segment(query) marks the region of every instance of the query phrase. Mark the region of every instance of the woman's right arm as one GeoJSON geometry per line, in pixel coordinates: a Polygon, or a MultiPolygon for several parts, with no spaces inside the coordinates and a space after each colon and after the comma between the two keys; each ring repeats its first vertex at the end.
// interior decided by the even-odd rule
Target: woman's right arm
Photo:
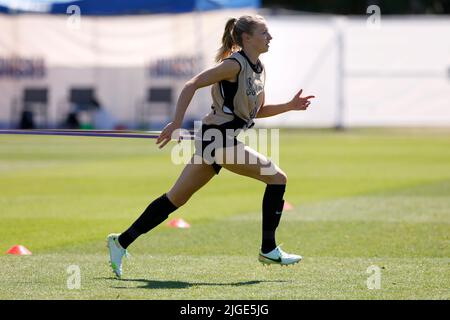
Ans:
{"type": "Polygon", "coordinates": [[[223,80],[235,81],[236,77],[240,70],[240,66],[238,62],[234,60],[225,60],[216,66],[206,70],[189,80],[185,85],[181,92],[177,102],[174,120],[165,127],[156,141],[156,144],[160,144],[159,148],[163,148],[171,139],[172,132],[181,127],[186,111],[197,89],[208,86],[223,80]]]}

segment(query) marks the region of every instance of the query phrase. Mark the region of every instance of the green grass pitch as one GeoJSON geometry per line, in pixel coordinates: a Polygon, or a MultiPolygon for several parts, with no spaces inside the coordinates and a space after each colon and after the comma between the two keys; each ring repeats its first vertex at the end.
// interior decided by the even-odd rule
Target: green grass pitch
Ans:
{"type": "Polygon", "coordinates": [[[155,140],[0,135],[0,299],[334,299],[450,299],[450,133],[446,131],[356,129],[337,133],[327,130],[280,131],[280,167],[289,175],[285,199],[294,206],[293,210],[285,211],[276,237],[286,251],[301,254],[305,260],[293,267],[261,266],[257,260],[261,234],[261,201],[265,186],[260,182],[235,175],[224,170],[170,218],[182,217],[193,226],[189,229],[172,229],[165,223],[137,240],[129,249],[132,258],[125,260],[123,280],[115,280],[109,268],[105,238],[109,233],[122,231],[137,218],[150,201],[169,189],[183,167],[170,162],[170,145],[161,151],[155,145],[155,140]],[[30,256],[12,256],[5,253],[14,244],[24,245],[34,253],[30,256]],[[371,265],[379,268],[379,289],[369,289],[367,285],[371,265]],[[79,266],[80,288],[70,289],[71,265],[79,266]]]}

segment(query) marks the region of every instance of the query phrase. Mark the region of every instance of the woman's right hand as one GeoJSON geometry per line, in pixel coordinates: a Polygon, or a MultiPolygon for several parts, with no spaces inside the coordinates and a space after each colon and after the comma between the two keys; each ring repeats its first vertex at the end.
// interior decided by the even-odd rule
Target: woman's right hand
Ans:
{"type": "Polygon", "coordinates": [[[159,136],[156,141],[156,144],[160,144],[159,147],[160,149],[164,147],[170,140],[171,142],[172,134],[173,132],[181,127],[181,125],[175,122],[169,122],[164,128],[159,136]]]}

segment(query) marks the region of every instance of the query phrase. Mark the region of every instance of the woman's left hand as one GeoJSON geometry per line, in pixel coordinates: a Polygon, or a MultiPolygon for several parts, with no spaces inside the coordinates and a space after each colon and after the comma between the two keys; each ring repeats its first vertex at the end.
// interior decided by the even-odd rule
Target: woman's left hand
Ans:
{"type": "Polygon", "coordinates": [[[164,147],[167,143],[171,141],[173,132],[181,127],[181,124],[179,124],[173,121],[166,125],[159,136],[156,141],[156,144],[160,144],[159,147],[160,149],[164,147]]]}
{"type": "Polygon", "coordinates": [[[308,100],[316,97],[311,95],[306,97],[301,97],[301,96],[303,89],[301,89],[294,97],[289,103],[290,107],[290,110],[306,110],[310,104],[312,102],[308,100]]]}

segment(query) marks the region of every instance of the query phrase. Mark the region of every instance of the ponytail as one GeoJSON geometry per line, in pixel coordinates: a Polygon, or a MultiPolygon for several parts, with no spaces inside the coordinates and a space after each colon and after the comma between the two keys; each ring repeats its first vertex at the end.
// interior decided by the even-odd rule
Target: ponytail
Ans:
{"type": "Polygon", "coordinates": [[[233,31],[235,24],[237,20],[236,18],[232,18],[227,21],[222,39],[222,45],[218,50],[215,60],[216,62],[220,62],[226,58],[231,54],[232,54],[235,49],[237,44],[233,37],[233,31]]]}
{"type": "Polygon", "coordinates": [[[215,62],[220,62],[229,56],[235,51],[239,48],[243,48],[243,41],[242,37],[243,33],[253,34],[253,30],[254,31],[258,23],[264,22],[264,18],[258,15],[252,16],[246,15],[241,17],[238,19],[232,18],[227,21],[222,39],[222,45],[219,49],[215,58],[215,62]]]}

